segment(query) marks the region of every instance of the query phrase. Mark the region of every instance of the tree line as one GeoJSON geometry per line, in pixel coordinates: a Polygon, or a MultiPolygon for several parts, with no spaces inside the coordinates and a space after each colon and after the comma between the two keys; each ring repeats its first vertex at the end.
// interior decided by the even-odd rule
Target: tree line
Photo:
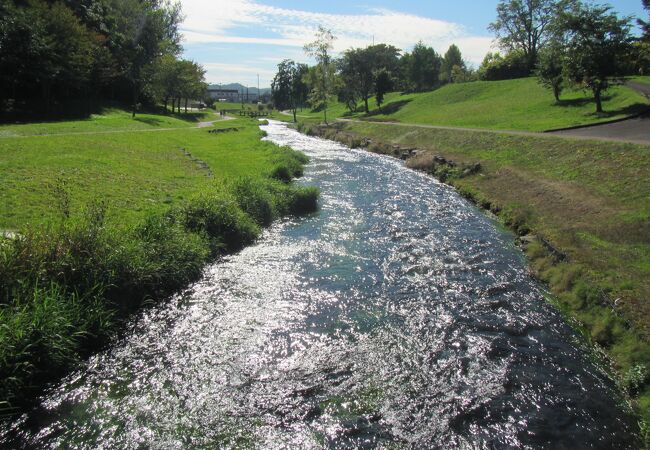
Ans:
{"type": "MultiPolygon", "coordinates": [[[[408,53],[391,45],[381,44],[348,49],[335,59],[331,53],[335,37],[328,30],[320,28],[314,42],[305,46],[305,51],[317,60],[313,68],[287,59],[281,63],[272,84],[273,101],[277,108],[292,110],[295,121],[297,109],[307,105],[314,109],[323,109],[327,121],[327,106],[335,97],[351,111],[362,109],[366,113],[370,112],[369,100],[374,97],[380,111],[386,93],[391,91],[418,92],[433,90],[445,84],[481,80],[490,81],[537,76],[542,84],[551,89],[557,101],[566,86],[589,89],[593,94],[597,112],[602,112],[602,94],[625,75],[650,73],[650,21],[636,19],[643,33],[639,38],[632,34],[633,17],[619,17],[610,6],[594,5],[577,0],[505,0],[497,4],[496,19],[488,28],[494,33],[501,52],[489,52],[477,70],[473,70],[465,61],[458,46],[452,44],[443,56],[421,41],[408,53]]],[[[650,12],[650,0],[642,0],[644,8],[650,12]]]]}
{"type": "Polygon", "coordinates": [[[181,51],[179,25],[183,19],[180,4],[166,0],[7,0],[0,3],[0,112],[9,117],[43,115],[59,115],[70,112],[85,113],[109,99],[131,105],[134,114],[139,104],[173,101],[172,108],[180,102],[180,98],[199,98],[206,87],[203,77],[205,72],[197,63],[180,59],[181,51]]]}
{"type": "Polygon", "coordinates": [[[369,100],[374,97],[381,108],[385,94],[394,90],[413,92],[421,92],[434,89],[444,84],[468,81],[472,79],[473,73],[463,59],[460,49],[452,44],[444,55],[440,55],[431,47],[419,42],[414,46],[413,51],[404,53],[399,49],[391,45],[381,44],[347,50],[338,58],[333,58],[331,54],[335,37],[327,30],[320,28],[315,41],[305,46],[305,51],[317,61],[317,65],[310,67],[291,60],[284,60],[278,66],[278,70],[272,82],[272,98],[276,108],[291,110],[295,116],[296,110],[307,105],[313,108],[327,110],[326,106],[334,95],[352,111],[356,111],[360,105],[367,114],[370,110],[369,100]]]}

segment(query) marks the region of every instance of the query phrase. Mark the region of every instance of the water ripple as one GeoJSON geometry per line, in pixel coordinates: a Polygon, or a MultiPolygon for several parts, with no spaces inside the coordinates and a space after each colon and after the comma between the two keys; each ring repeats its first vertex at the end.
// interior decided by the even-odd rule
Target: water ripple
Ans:
{"type": "Polygon", "coordinates": [[[257,244],[208,268],[202,280],[168,302],[143,313],[133,323],[131,332],[111,349],[90,359],[83,370],[68,377],[44,397],[42,405],[4,431],[4,439],[15,447],[134,448],[400,448],[631,448],[633,425],[612,382],[593,364],[578,338],[545,301],[541,288],[529,277],[522,256],[512,245],[512,237],[449,188],[426,176],[405,168],[399,161],[299,134],[274,121],[265,128],[271,141],[306,152],[312,159],[302,183],[318,185],[323,190],[319,214],[286,220],[269,228],[257,244]]]}

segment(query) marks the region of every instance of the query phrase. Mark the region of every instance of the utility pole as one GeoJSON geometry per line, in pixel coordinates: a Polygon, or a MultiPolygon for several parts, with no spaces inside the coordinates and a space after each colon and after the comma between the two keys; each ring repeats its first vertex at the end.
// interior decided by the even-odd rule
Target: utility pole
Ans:
{"type": "Polygon", "coordinates": [[[257,83],[258,95],[257,100],[259,104],[260,101],[260,81],[259,74],[257,74],[257,83]]]}

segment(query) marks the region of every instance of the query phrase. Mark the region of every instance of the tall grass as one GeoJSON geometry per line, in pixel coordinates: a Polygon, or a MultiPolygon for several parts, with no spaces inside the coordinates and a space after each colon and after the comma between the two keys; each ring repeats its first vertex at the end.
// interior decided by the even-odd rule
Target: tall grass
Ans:
{"type": "MultiPolygon", "coordinates": [[[[0,238],[0,415],[9,415],[32,400],[43,384],[73,367],[85,356],[107,340],[123,320],[146,301],[163,299],[199,277],[206,263],[224,253],[235,251],[256,239],[262,227],[283,215],[304,213],[317,209],[318,189],[301,187],[276,180],[259,177],[242,179],[219,186],[162,214],[151,214],[136,226],[126,227],[106,222],[106,207],[100,202],[94,202],[78,212],[63,211],[57,220],[44,227],[24,229],[13,238],[0,238]]],[[[290,168],[292,176],[302,171],[302,158],[294,156],[283,160],[289,167],[297,160],[301,170],[290,168]]]]}

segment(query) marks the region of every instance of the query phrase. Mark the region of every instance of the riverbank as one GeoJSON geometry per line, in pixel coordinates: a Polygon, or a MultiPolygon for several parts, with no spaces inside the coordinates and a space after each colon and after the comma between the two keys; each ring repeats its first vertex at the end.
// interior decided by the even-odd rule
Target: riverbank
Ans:
{"type": "Polygon", "coordinates": [[[159,133],[143,133],[141,121],[134,124],[127,120],[108,130],[104,125],[98,133],[79,134],[73,130],[95,126],[91,123],[59,123],[49,126],[61,135],[43,137],[40,124],[30,131],[26,124],[15,137],[15,126],[0,127],[0,162],[3,167],[1,196],[0,228],[15,230],[0,239],[0,416],[10,416],[29,404],[45,385],[75,367],[84,358],[113,338],[134,310],[166,298],[200,276],[205,265],[254,241],[265,226],[282,216],[307,213],[317,208],[318,189],[291,185],[291,180],[300,176],[307,158],[298,152],[263,141],[258,121],[235,120],[202,129],[180,124],[168,130],[170,117],[149,118],[148,127],[158,127],[159,133]]]}
{"type": "Polygon", "coordinates": [[[650,246],[648,242],[648,226],[650,189],[646,181],[650,172],[650,147],[631,144],[568,140],[559,138],[504,135],[489,133],[385,126],[377,123],[347,122],[328,127],[304,126],[306,132],[337,140],[354,147],[364,146],[370,151],[402,157],[410,167],[428,172],[452,185],[479,205],[494,212],[519,235],[534,275],[547,283],[557,304],[571,320],[575,320],[587,338],[604,350],[610,356],[622,387],[634,400],[635,408],[647,422],[650,417],[650,388],[648,384],[648,369],[650,365],[650,307],[646,301],[650,293],[650,246]]]}

